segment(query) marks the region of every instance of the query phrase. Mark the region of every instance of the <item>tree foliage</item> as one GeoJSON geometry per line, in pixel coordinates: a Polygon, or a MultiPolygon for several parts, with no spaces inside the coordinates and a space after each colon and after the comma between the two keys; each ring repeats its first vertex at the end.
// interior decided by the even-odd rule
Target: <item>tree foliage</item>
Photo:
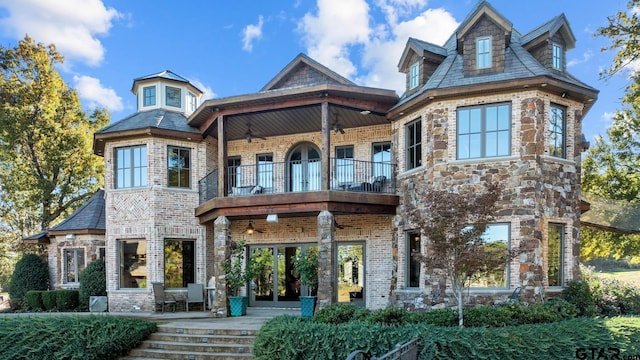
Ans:
{"type": "Polygon", "coordinates": [[[476,188],[461,189],[457,192],[433,189],[427,186],[414,189],[413,194],[408,197],[405,202],[409,220],[419,229],[426,240],[426,250],[424,254],[413,254],[429,271],[442,271],[452,287],[453,293],[458,302],[459,325],[463,326],[464,321],[462,307],[464,290],[469,287],[473,278],[480,275],[490,273],[498,269],[504,269],[511,257],[516,254],[511,250],[494,246],[486,242],[483,236],[489,224],[493,221],[501,191],[500,187],[494,184],[489,184],[484,192],[475,192],[476,188]],[[418,206],[417,198],[424,206],[418,206]]]}
{"type": "Polygon", "coordinates": [[[100,158],[92,154],[93,133],[109,123],[109,115],[106,110],[95,109],[90,115],[83,112],[76,91],[66,85],[55,67],[64,61],[53,45],[44,46],[27,36],[14,48],[0,47],[0,217],[19,237],[46,229],[58,218],[68,214],[96,191],[103,181],[103,166],[100,158]]]}
{"type": "Polygon", "coordinates": [[[611,44],[603,48],[602,51],[612,50],[617,51],[612,66],[602,73],[603,76],[610,76],[625,68],[633,62],[637,60],[640,55],[640,22],[637,9],[640,7],[640,0],[629,0],[627,4],[627,9],[618,11],[615,15],[607,16],[608,25],[597,29],[595,34],[596,36],[607,37],[611,39],[611,44]]]}

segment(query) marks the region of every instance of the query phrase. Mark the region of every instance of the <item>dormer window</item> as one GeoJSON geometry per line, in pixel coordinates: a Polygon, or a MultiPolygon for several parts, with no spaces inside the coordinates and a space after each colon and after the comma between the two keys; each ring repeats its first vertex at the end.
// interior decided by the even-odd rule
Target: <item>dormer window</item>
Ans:
{"type": "Polygon", "coordinates": [[[492,51],[491,37],[482,37],[477,39],[476,48],[477,59],[476,68],[481,69],[489,68],[492,66],[491,57],[492,59],[491,49],[492,51]]]}
{"type": "Polygon", "coordinates": [[[552,63],[553,69],[562,71],[563,67],[563,47],[556,43],[552,43],[552,63]]]}
{"type": "Polygon", "coordinates": [[[148,106],[152,106],[156,105],[156,87],[154,86],[150,86],[148,87],[144,87],[143,90],[144,98],[143,102],[143,106],[147,107],[148,106]]]}
{"type": "Polygon", "coordinates": [[[419,85],[419,62],[417,62],[410,66],[409,88],[409,89],[413,89],[419,85]]]}
{"type": "Polygon", "coordinates": [[[173,87],[167,86],[165,92],[166,90],[166,105],[169,106],[180,108],[181,106],[181,90],[182,89],[173,87]]]}
{"type": "Polygon", "coordinates": [[[189,106],[189,111],[193,112],[196,110],[197,106],[197,98],[195,94],[191,93],[190,92],[188,96],[189,106]]]}

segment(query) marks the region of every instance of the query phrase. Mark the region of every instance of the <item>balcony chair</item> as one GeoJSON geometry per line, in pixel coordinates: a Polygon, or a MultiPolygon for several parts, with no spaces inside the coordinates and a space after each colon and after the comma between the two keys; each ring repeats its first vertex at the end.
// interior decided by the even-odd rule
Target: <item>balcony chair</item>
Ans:
{"type": "Polygon", "coordinates": [[[203,284],[189,283],[187,287],[186,310],[188,313],[190,303],[201,303],[202,305],[203,311],[206,311],[204,292],[204,288],[203,284]]]}
{"type": "Polygon", "coordinates": [[[152,283],[155,302],[155,310],[156,312],[159,306],[163,314],[166,306],[171,306],[174,313],[176,309],[176,299],[171,295],[165,294],[164,283],[152,283]]]}

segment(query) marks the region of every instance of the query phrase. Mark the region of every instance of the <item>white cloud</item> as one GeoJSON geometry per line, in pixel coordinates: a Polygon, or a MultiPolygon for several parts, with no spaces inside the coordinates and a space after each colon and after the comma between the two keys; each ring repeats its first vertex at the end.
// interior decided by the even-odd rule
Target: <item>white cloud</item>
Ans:
{"type": "Polygon", "coordinates": [[[593,52],[591,50],[587,50],[587,51],[583,53],[583,57],[580,59],[573,59],[567,62],[567,67],[571,67],[579,64],[588,62],[593,56],[593,52]]]}
{"type": "Polygon", "coordinates": [[[385,23],[371,24],[370,8],[364,0],[319,0],[316,14],[307,13],[298,24],[298,29],[303,33],[308,55],[333,70],[366,86],[393,89],[400,93],[404,91],[405,85],[404,75],[398,72],[397,63],[408,38],[413,37],[436,44],[442,45],[451,35],[459,23],[445,9],[423,9],[427,0],[377,0],[376,7],[385,15],[385,23]],[[361,61],[356,66],[354,61],[361,61]]]}
{"type": "Polygon", "coordinates": [[[218,96],[213,90],[213,89],[207,86],[199,80],[197,79],[189,79],[189,82],[197,88],[201,90],[203,93],[201,102],[204,101],[215,98],[218,96]]]}
{"type": "Polygon", "coordinates": [[[256,25],[251,24],[246,26],[243,31],[243,50],[251,52],[253,47],[253,42],[262,38],[262,29],[264,22],[263,16],[261,14],[256,25]]]}
{"type": "Polygon", "coordinates": [[[0,26],[4,32],[19,39],[23,38],[27,34],[37,42],[48,44],[55,44],[56,48],[68,61],[79,61],[91,66],[97,66],[103,59],[105,50],[96,36],[108,34],[113,20],[123,16],[113,8],[108,8],[99,0],[70,0],[62,1],[40,0],[0,0],[0,6],[6,9],[9,14],[7,17],[0,19],[0,26]]]}
{"type": "Polygon", "coordinates": [[[74,76],[73,79],[74,83],[74,87],[78,93],[84,104],[84,108],[92,109],[98,107],[105,108],[112,112],[115,112],[123,110],[122,98],[118,96],[114,90],[103,87],[99,79],[87,76],[74,76]]]}
{"type": "Polygon", "coordinates": [[[369,21],[369,7],[365,0],[318,0],[317,14],[306,13],[298,25],[298,30],[302,32],[308,55],[317,61],[346,77],[356,76],[356,69],[349,56],[349,46],[367,43],[370,34],[369,21]]]}

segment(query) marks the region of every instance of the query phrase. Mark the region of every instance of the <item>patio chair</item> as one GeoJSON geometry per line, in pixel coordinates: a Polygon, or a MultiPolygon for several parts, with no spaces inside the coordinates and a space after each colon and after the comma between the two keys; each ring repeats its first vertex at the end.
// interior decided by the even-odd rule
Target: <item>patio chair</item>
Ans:
{"type": "Polygon", "coordinates": [[[520,287],[516,287],[512,293],[507,299],[494,301],[493,306],[499,306],[503,305],[512,304],[518,302],[522,288],[520,287]]]}
{"type": "Polygon", "coordinates": [[[176,309],[176,299],[172,296],[165,294],[164,283],[152,283],[154,295],[155,303],[156,312],[159,306],[163,314],[166,306],[171,306],[174,313],[176,309]]]}
{"type": "Polygon", "coordinates": [[[186,310],[188,313],[190,303],[201,303],[204,312],[206,309],[205,305],[204,288],[203,284],[189,283],[187,287],[186,310]]]}

